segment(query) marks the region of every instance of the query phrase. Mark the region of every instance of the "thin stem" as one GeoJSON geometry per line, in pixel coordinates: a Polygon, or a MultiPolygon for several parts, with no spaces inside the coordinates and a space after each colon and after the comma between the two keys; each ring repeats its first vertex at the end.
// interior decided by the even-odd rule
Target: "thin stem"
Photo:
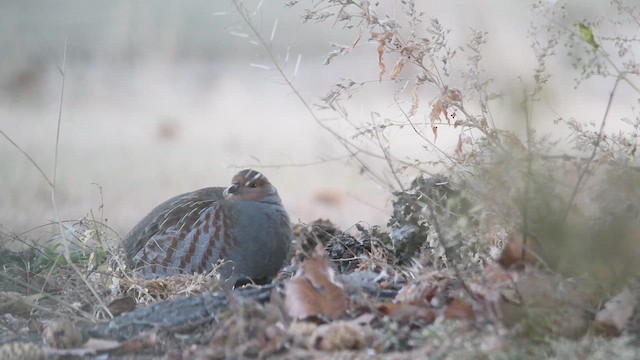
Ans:
{"type": "Polygon", "coordinates": [[[53,183],[48,177],[42,169],[29,154],[25,151],[7,135],[4,131],[0,130],[0,134],[8,141],[27,158],[32,165],[38,170],[44,179],[50,187],[53,187],[53,183]]]}
{"type": "Polygon", "coordinates": [[[561,218],[561,222],[565,221],[569,213],[583,180],[585,177],[588,170],[590,164],[594,159],[597,153],[599,146],[602,141],[603,137],[604,129],[606,122],[613,100],[616,91],[619,83],[623,76],[618,76],[611,91],[607,105],[601,124],[597,137],[593,145],[593,150],[590,156],[579,175],[578,180],[574,188],[563,217],[561,218]]]}
{"type": "Polygon", "coordinates": [[[57,129],[54,153],[54,159],[53,180],[51,186],[51,199],[57,222],[65,253],[65,256],[69,265],[78,275],[97,300],[100,305],[107,314],[113,319],[113,315],[104,302],[101,297],[82,274],[81,272],[72,260],[65,232],[59,212],[56,200],[57,171],[60,133],[62,121],[62,115],[65,81],[65,71],[68,39],[65,39],[65,43],[63,55],[63,59],[60,71],[62,77],[61,86],[61,91],[59,103],[59,108],[57,124],[57,129]]]}

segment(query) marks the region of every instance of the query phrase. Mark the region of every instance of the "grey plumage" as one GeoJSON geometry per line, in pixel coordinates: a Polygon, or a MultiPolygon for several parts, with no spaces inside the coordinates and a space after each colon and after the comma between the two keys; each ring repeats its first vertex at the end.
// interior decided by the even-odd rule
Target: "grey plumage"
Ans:
{"type": "Polygon", "coordinates": [[[259,282],[267,281],[276,274],[284,263],[292,237],[288,216],[275,189],[262,174],[254,170],[243,170],[234,177],[232,185],[227,188],[215,187],[206,188],[176,196],[159,205],[137,224],[125,238],[124,243],[127,258],[141,276],[148,278],[167,276],[183,273],[210,272],[220,259],[225,263],[217,269],[232,286],[239,280],[248,279],[259,282]]]}

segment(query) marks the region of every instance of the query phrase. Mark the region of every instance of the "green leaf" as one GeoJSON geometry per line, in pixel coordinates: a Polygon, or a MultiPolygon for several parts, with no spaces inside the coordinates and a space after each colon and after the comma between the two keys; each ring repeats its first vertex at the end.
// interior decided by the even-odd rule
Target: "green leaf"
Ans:
{"type": "Polygon", "coordinates": [[[577,24],[579,28],[582,35],[583,39],[595,49],[599,49],[599,45],[596,42],[594,37],[592,28],[589,27],[582,22],[578,21],[577,24]]]}

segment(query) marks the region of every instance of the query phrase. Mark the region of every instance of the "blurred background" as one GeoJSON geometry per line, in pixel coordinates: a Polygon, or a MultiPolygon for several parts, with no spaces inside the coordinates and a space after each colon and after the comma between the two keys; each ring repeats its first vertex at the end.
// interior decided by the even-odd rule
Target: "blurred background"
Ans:
{"type": "MultiPolygon", "coordinates": [[[[276,73],[262,48],[243,35],[249,33],[230,1],[88,1],[78,0],[54,1],[0,0],[0,129],[33,158],[51,179],[53,175],[56,130],[62,78],[60,74],[66,38],[68,42],[57,176],[57,205],[62,219],[77,219],[93,212],[95,219],[103,219],[122,236],[156,204],[174,195],[208,186],[226,186],[235,172],[248,166],[262,170],[278,189],[293,221],[311,222],[317,218],[328,218],[344,228],[359,222],[384,225],[388,217],[391,196],[389,190],[370,180],[327,132],[321,129],[276,73]]],[[[527,32],[533,19],[529,1],[501,0],[487,2],[457,0],[417,3],[428,17],[436,17],[450,31],[449,46],[462,46],[471,28],[487,31],[489,40],[483,60],[494,87],[507,93],[493,112],[503,128],[518,130],[524,125],[518,107],[524,79],[530,79],[535,60],[527,32]]],[[[288,73],[293,76],[296,59],[301,59],[294,83],[308,102],[313,102],[344,76],[358,81],[377,80],[378,68],[375,43],[365,43],[348,56],[335,59],[329,67],[322,64],[333,43],[351,44],[358,32],[332,27],[332,22],[302,24],[300,18],[309,2],[303,1],[291,10],[279,1],[265,1],[256,13],[255,22],[268,40],[277,21],[272,43],[274,53],[283,61],[289,52],[288,73]]],[[[35,167],[5,139],[0,137],[0,226],[18,234],[55,220],[49,187],[35,167]]],[[[550,127],[557,113],[593,121],[601,120],[611,84],[591,83],[578,95],[573,92],[575,74],[571,73],[569,59],[556,64],[560,70],[546,94],[549,107],[535,113],[543,127],[550,127]]],[[[351,115],[359,122],[367,122],[370,111],[383,111],[393,105],[391,94],[398,84],[389,83],[353,99],[351,115]]],[[[607,1],[569,1],[575,19],[587,18],[610,10],[607,1]]],[[[452,153],[458,136],[456,130],[441,129],[437,145],[452,153]]],[[[393,142],[417,153],[422,146],[410,146],[416,137],[398,135],[393,142]]],[[[47,237],[55,228],[41,228],[28,233],[27,238],[47,237]]],[[[400,9],[399,0],[384,4],[392,17],[400,9]]],[[[259,5],[256,1],[244,3],[251,11],[259,5]]]]}

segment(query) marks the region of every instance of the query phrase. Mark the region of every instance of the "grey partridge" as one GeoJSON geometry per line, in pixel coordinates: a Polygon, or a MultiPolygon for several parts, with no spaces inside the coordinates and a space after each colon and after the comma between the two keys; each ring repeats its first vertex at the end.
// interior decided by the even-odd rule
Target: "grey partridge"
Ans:
{"type": "Polygon", "coordinates": [[[236,174],[228,188],[214,187],[205,188],[173,197],[159,205],[138,223],[125,238],[124,245],[129,262],[137,269],[137,273],[146,278],[162,277],[179,274],[203,273],[211,271],[220,259],[224,263],[216,269],[230,285],[250,281],[261,283],[269,281],[281,268],[289,251],[292,235],[289,218],[276,189],[261,172],[248,169],[236,174]]]}

